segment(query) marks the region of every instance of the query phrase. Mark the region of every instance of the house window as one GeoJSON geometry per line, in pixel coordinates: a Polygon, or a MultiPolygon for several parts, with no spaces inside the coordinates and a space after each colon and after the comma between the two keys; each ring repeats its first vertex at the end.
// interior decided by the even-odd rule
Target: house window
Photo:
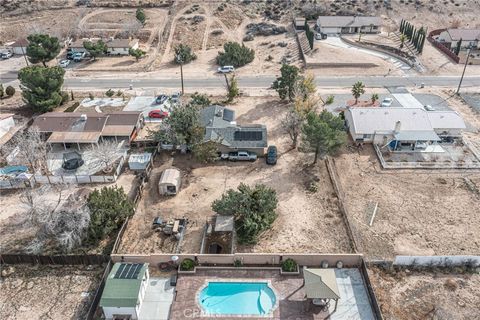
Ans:
{"type": "Polygon", "coordinates": [[[370,139],[374,136],[372,134],[363,134],[363,139],[370,139]]]}

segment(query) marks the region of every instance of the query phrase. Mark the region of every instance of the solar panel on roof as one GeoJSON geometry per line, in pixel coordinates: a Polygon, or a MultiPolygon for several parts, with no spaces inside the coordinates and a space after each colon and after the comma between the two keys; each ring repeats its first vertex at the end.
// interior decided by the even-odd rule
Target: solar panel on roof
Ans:
{"type": "Polygon", "coordinates": [[[120,278],[120,276],[122,272],[126,265],[125,264],[121,264],[117,270],[117,271],[114,276],[114,278],[120,278]]]}
{"type": "Polygon", "coordinates": [[[231,122],[234,120],[234,111],[228,109],[224,109],[223,114],[223,120],[231,122]]]}
{"type": "Polygon", "coordinates": [[[260,131],[238,131],[234,132],[234,140],[237,141],[261,141],[262,139],[262,132],[260,131]]]}
{"type": "Polygon", "coordinates": [[[141,269],[142,269],[142,265],[140,264],[139,263],[137,267],[136,267],[132,277],[133,279],[137,279],[141,269]]]}

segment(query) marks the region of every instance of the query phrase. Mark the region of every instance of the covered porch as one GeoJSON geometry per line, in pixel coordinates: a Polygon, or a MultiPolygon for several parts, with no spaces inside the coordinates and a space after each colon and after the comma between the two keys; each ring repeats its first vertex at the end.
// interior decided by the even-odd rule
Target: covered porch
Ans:
{"type": "Polygon", "coordinates": [[[433,131],[402,131],[398,132],[394,132],[391,137],[387,139],[387,143],[383,146],[388,148],[389,151],[394,152],[444,152],[443,148],[437,143],[442,139],[433,131]]]}

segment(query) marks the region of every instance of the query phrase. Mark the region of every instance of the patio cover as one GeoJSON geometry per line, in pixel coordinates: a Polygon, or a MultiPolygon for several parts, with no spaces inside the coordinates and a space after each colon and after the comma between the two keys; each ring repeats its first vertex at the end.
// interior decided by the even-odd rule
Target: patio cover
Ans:
{"type": "Polygon", "coordinates": [[[309,269],[305,268],[303,271],[305,287],[307,298],[314,299],[339,299],[340,295],[339,290],[337,284],[335,272],[333,268],[325,269],[309,269]]]}
{"type": "Polygon", "coordinates": [[[100,132],[53,132],[48,139],[46,143],[97,143],[101,134],[100,132]]]}
{"type": "Polygon", "coordinates": [[[434,131],[401,131],[397,133],[394,133],[394,136],[395,140],[404,141],[439,141],[441,140],[438,136],[434,131]]]}

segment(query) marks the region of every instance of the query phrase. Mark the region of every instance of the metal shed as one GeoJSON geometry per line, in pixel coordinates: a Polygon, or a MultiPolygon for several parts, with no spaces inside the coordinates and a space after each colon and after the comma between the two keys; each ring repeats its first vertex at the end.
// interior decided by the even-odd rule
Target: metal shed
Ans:
{"type": "Polygon", "coordinates": [[[141,171],[146,170],[146,169],[151,161],[151,157],[153,155],[150,153],[143,153],[141,154],[130,154],[128,162],[130,171],[131,170],[137,170],[141,171]]]}
{"type": "Polygon", "coordinates": [[[164,171],[161,176],[159,182],[158,186],[160,195],[175,195],[179,191],[181,184],[181,177],[180,170],[173,168],[169,168],[164,171]]]}

